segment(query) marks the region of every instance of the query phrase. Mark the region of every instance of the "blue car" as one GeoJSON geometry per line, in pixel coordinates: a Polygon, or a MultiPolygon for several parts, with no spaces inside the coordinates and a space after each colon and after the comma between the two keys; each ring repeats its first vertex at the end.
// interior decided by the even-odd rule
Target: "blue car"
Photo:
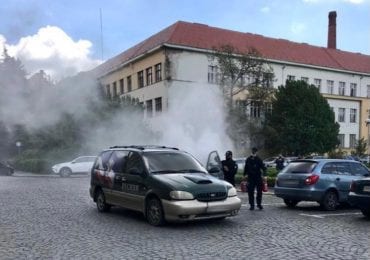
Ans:
{"type": "Polygon", "coordinates": [[[293,161],[278,174],[275,185],[274,192],[276,196],[282,198],[288,207],[295,207],[301,201],[315,201],[319,203],[324,210],[335,210],[339,203],[348,202],[348,196],[352,181],[364,178],[370,174],[369,169],[361,163],[353,160],[331,159],[304,159],[293,161]]]}

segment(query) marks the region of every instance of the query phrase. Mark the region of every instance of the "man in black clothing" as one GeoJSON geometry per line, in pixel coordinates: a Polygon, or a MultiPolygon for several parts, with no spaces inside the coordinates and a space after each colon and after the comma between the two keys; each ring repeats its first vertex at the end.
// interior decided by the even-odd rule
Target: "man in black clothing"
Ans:
{"type": "Polygon", "coordinates": [[[232,158],[232,153],[231,151],[227,151],[225,155],[226,159],[221,162],[224,175],[224,179],[228,182],[235,186],[235,176],[237,172],[238,168],[238,166],[236,163],[232,158]]]}
{"type": "Polygon", "coordinates": [[[263,209],[262,202],[262,196],[263,178],[262,174],[265,174],[266,170],[266,168],[264,164],[261,159],[257,156],[257,148],[252,148],[252,155],[251,155],[246,159],[244,171],[244,176],[248,176],[248,195],[250,207],[250,210],[254,210],[255,205],[254,202],[254,192],[256,188],[257,190],[257,198],[256,196],[257,207],[261,210],[263,209]]]}

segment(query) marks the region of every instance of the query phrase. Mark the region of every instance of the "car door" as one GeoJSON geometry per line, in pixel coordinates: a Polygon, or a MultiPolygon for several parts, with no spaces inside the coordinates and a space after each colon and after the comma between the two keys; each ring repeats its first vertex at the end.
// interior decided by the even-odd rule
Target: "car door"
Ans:
{"type": "Polygon", "coordinates": [[[353,179],[353,177],[351,167],[351,163],[349,162],[337,162],[335,163],[336,167],[336,173],[332,175],[335,186],[336,186],[339,193],[339,200],[342,201],[346,199],[348,195],[350,188],[351,183],[353,179]]]}
{"type": "Polygon", "coordinates": [[[103,151],[98,157],[93,167],[92,172],[92,180],[93,184],[102,188],[105,195],[105,198],[108,203],[111,203],[112,199],[111,192],[112,189],[110,184],[108,180],[108,166],[110,157],[112,153],[112,151],[103,151]]]}
{"type": "Polygon", "coordinates": [[[224,175],[222,170],[221,161],[217,151],[213,151],[209,154],[206,166],[207,171],[213,176],[214,176],[220,179],[224,179],[224,175]]]}
{"type": "Polygon", "coordinates": [[[148,173],[146,169],[145,164],[142,157],[139,153],[135,151],[131,151],[128,156],[123,175],[122,176],[122,181],[121,190],[124,195],[125,199],[125,207],[136,210],[140,211],[144,211],[144,204],[145,196],[147,189],[145,182],[145,178],[147,177],[148,173]]]}
{"type": "Polygon", "coordinates": [[[111,193],[111,197],[113,204],[118,205],[125,207],[126,207],[126,197],[124,193],[122,191],[122,184],[125,177],[124,176],[124,171],[126,162],[128,157],[129,151],[123,151],[119,150],[121,151],[114,151],[111,156],[109,160],[107,177],[112,181],[111,186],[112,188],[111,193]]]}

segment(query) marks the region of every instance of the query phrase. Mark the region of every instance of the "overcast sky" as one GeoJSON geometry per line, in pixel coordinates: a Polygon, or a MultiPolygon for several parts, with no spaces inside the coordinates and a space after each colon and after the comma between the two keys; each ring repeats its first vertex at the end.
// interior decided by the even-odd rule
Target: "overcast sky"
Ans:
{"type": "Polygon", "coordinates": [[[327,43],[328,12],[336,10],[337,14],[337,49],[370,55],[370,0],[103,0],[1,0],[0,9],[0,45],[5,44],[10,55],[21,59],[27,71],[31,73],[43,69],[57,79],[94,67],[102,61],[110,58],[165,28],[179,20],[202,23],[212,26],[244,32],[252,33],[325,47],[327,43]]]}

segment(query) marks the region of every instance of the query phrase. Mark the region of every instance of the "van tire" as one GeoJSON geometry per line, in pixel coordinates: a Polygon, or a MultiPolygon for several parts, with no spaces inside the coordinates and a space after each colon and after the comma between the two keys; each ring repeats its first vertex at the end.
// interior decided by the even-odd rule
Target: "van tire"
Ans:
{"type": "Polygon", "coordinates": [[[160,226],[164,224],[165,222],[164,216],[164,212],[160,201],[156,198],[150,198],[147,204],[146,209],[146,218],[149,224],[150,224],[154,226],[160,226]]]}

